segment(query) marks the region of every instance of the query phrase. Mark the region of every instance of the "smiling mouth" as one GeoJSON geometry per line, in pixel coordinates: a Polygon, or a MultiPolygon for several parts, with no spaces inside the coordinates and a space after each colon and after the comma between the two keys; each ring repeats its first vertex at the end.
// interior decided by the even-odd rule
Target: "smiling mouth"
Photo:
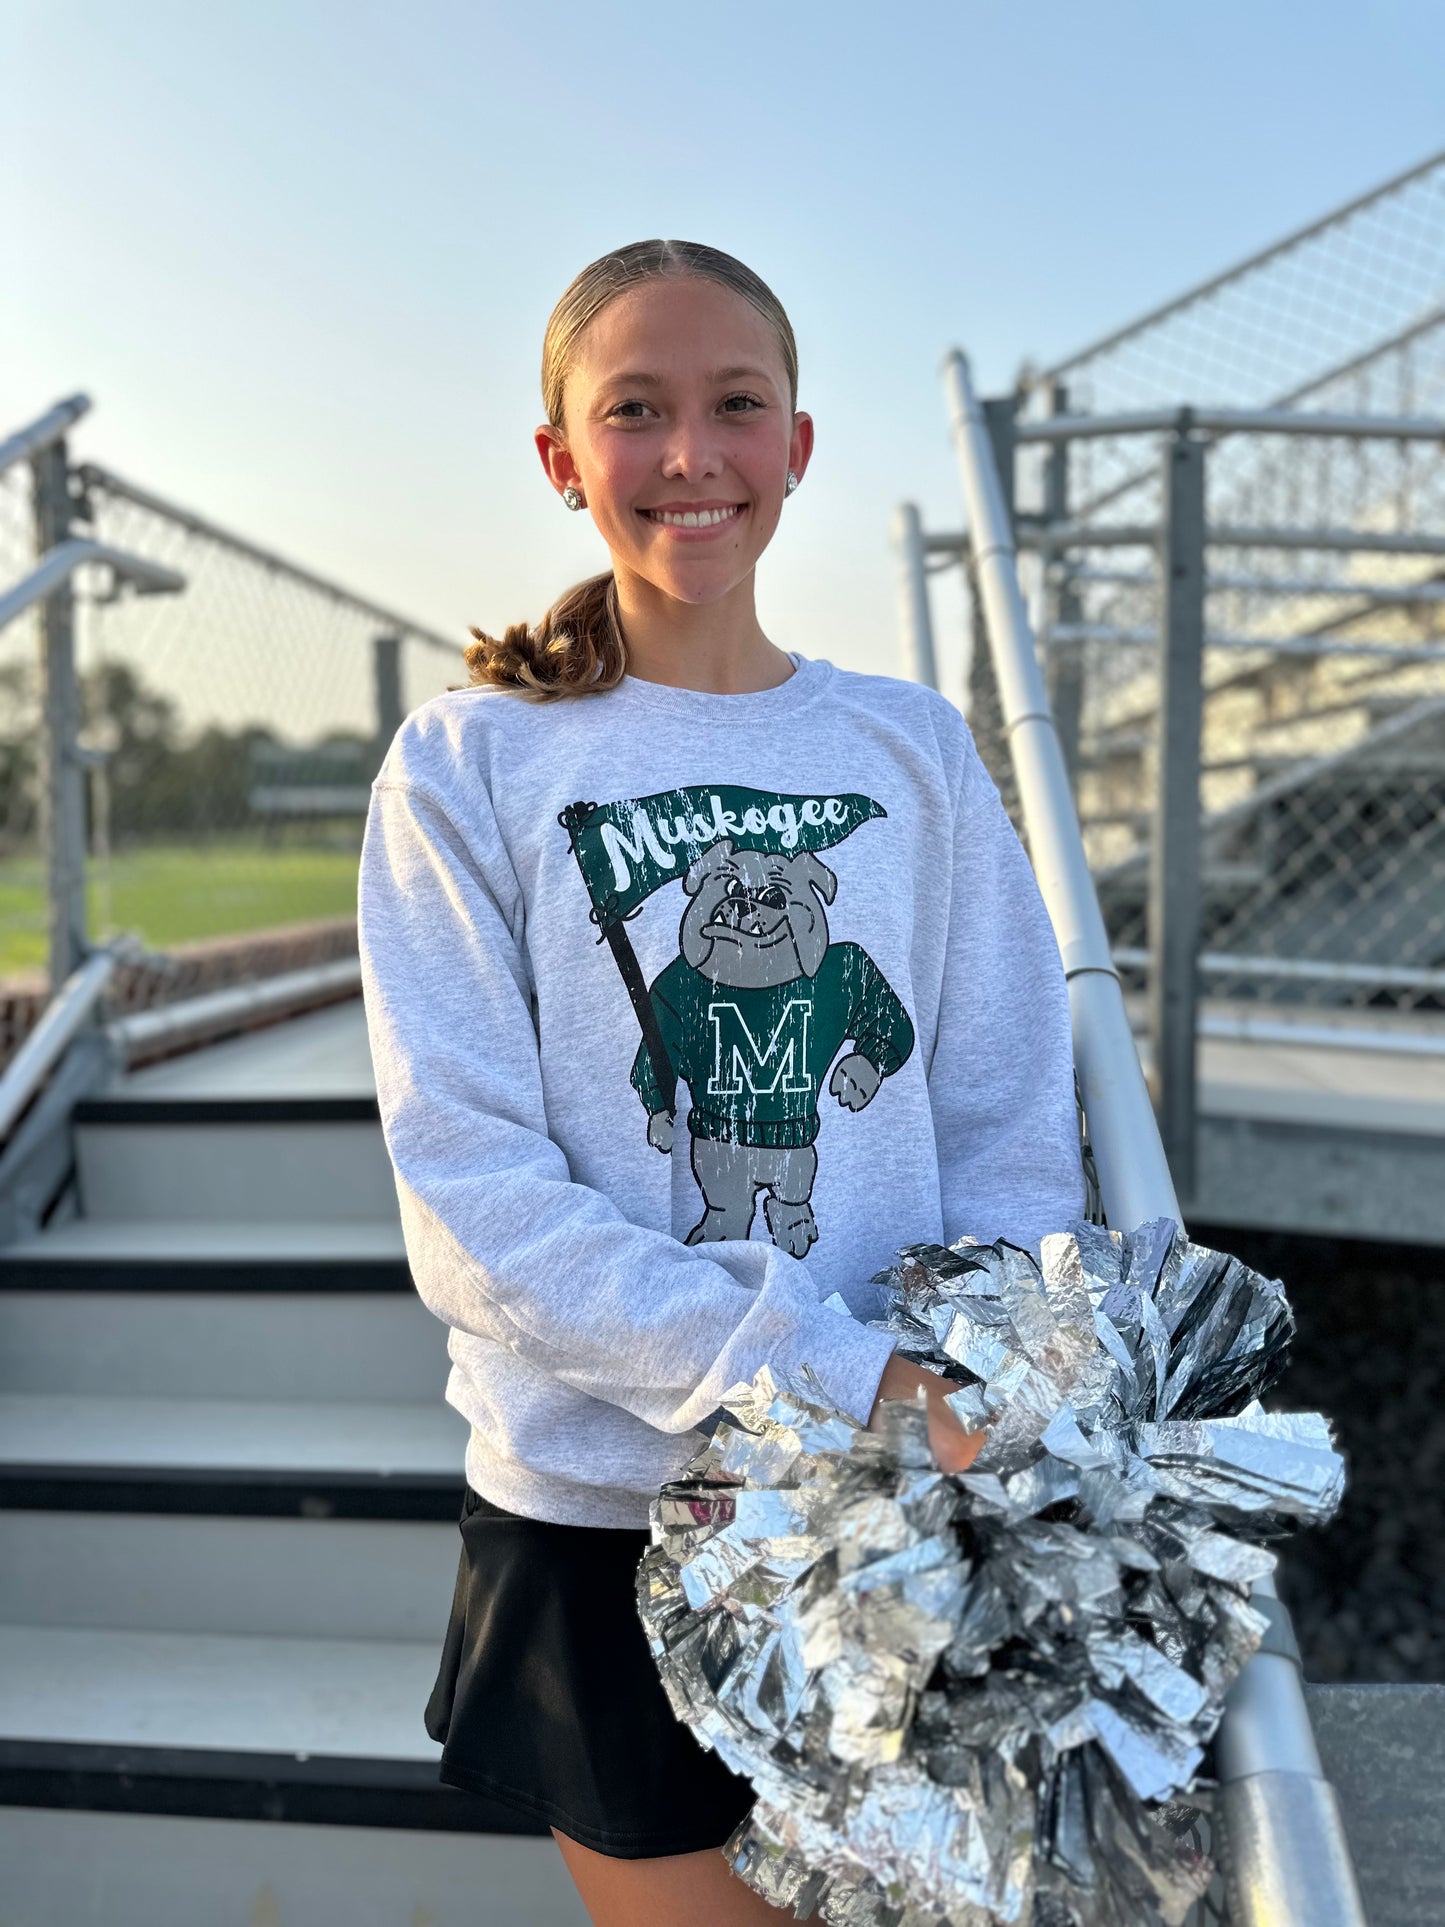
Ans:
{"type": "Polygon", "coordinates": [[[731,504],[721,506],[692,509],[642,509],[638,511],[644,518],[662,526],[691,529],[718,527],[734,521],[744,512],[746,504],[731,504]]]}

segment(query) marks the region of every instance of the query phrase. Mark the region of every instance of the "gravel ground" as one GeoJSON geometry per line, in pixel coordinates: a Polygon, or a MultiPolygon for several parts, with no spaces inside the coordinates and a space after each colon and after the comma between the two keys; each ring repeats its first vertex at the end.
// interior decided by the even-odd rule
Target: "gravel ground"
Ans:
{"type": "Polygon", "coordinates": [[[1445,1682],[1445,1252],[1197,1227],[1192,1235],[1284,1280],[1299,1326],[1290,1368],[1270,1402],[1282,1408],[1323,1410],[1332,1420],[1347,1462],[1347,1495],[1334,1525],[1290,1540],[1284,1552],[1279,1583],[1295,1621],[1307,1678],[1317,1682],[1445,1682]]]}

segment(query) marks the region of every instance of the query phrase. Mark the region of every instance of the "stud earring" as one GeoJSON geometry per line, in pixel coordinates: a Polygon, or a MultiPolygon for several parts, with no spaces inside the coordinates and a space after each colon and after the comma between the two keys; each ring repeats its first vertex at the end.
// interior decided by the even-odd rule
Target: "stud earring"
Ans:
{"type": "Polygon", "coordinates": [[[785,493],[791,495],[799,485],[799,476],[790,468],[787,472],[785,488],[785,493]]]}
{"type": "Polygon", "coordinates": [[[562,492],[562,499],[568,509],[575,512],[581,510],[584,506],[583,498],[575,487],[567,486],[562,492]]]}

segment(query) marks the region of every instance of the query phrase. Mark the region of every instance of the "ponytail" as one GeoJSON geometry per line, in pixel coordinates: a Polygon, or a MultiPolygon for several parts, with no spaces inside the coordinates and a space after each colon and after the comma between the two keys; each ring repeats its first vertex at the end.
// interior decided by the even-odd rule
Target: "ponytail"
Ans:
{"type": "Polygon", "coordinates": [[[512,690],[536,702],[607,691],[618,685],[626,669],[626,651],[617,609],[615,579],[610,571],[577,584],[554,603],[533,629],[525,623],[510,625],[499,640],[474,627],[470,631],[476,641],[464,650],[470,683],[512,690]]]}

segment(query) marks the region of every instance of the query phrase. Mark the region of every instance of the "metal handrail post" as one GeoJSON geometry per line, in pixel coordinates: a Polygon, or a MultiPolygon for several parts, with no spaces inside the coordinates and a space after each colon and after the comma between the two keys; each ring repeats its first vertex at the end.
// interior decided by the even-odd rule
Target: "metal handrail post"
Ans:
{"type": "Polygon", "coordinates": [[[899,565],[899,601],[901,650],[904,673],[909,679],[936,690],[938,681],[924,539],[920,511],[912,502],[900,505],[894,516],[894,543],[899,565]]]}
{"type": "Polygon", "coordinates": [[[1166,1155],[1177,1188],[1189,1199],[1195,1194],[1197,1091],[1197,975],[1201,925],[1200,776],[1205,628],[1205,442],[1178,432],[1164,445],[1162,482],[1163,518],[1159,553],[1163,613],[1159,650],[1159,762],[1149,865],[1148,911],[1150,1079],[1166,1155]]]}
{"type": "MultiPolygon", "coordinates": [[[[1046,540],[1051,529],[1068,525],[1069,511],[1069,445],[1061,442],[1048,449],[1044,467],[1043,547],[1044,603],[1050,628],[1077,624],[1082,614],[1079,596],[1065,558],[1046,540]],[[1053,569],[1066,565],[1065,579],[1056,585],[1050,579],[1053,569]]],[[[1078,650],[1047,650],[1046,685],[1066,765],[1077,796],[1083,689],[1083,662],[1078,650]]],[[[1068,391],[1064,384],[1056,381],[1049,387],[1049,411],[1057,416],[1068,413],[1068,391]]]]}
{"type": "Polygon", "coordinates": [[[376,762],[379,767],[404,719],[400,656],[402,637],[396,634],[379,634],[373,637],[373,681],[376,724],[376,762]]]}
{"type": "MultiPolygon", "coordinates": [[[[1077,1069],[1108,1219],[1125,1227],[1164,1215],[1183,1221],[1115,972],[1017,577],[1014,546],[985,425],[965,358],[956,350],[946,362],[945,376],[973,550],[1034,869],[1057,936],[1069,986],[1077,1069]]],[[[1288,1618],[1271,1598],[1271,1637],[1241,1673],[1230,1696],[1216,1751],[1228,1848],[1232,1916],[1236,1927],[1366,1927],[1337,1802],[1321,1770],[1305,1707],[1299,1667],[1289,1655],[1288,1618]]]]}
{"type": "MultiPolygon", "coordinates": [[[[74,641],[74,599],[70,572],[65,573],[43,602],[41,658],[42,707],[40,825],[47,870],[47,964],[52,993],[57,995],[87,952],[85,881],[84,772],[77,753],[80,712],[74,641]]],[[[69,541],[71,526],[70,474],[65,436],[53,435],[31,455],[37,552],[42,556],[69,541]]]]}

